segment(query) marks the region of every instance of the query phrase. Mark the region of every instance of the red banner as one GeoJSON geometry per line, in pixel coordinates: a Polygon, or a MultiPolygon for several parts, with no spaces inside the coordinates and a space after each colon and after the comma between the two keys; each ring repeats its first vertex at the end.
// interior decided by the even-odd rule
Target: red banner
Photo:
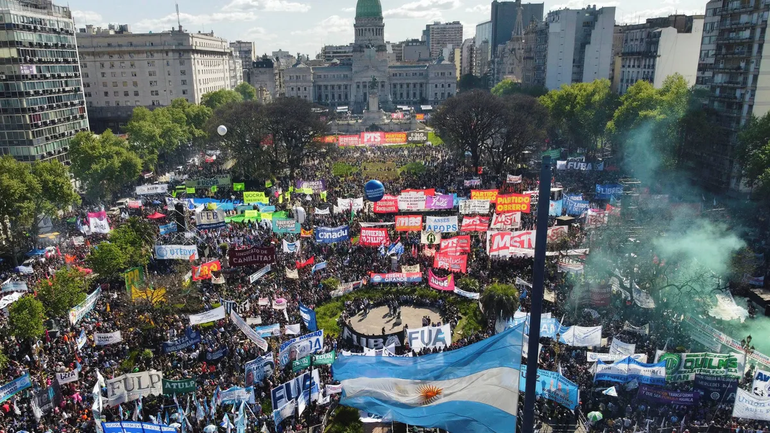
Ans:
{"type": "Polygon", "coordinates": [[[458,272],[467,273],[467,255],[456,255],[440,252],[435,254],[433,267],[435,268],[444,269],[453,272],[458,272]]]}
{"type": "Polygon", "coordinates": [[[193,266],[192,269],[192,279],[195,281],[210,279],[212,278],[212,272],[221,270],[221,264],[219,260],[215,260],[210,262],[204,263],[197,267],[193,266]]]}
{"type": "Polygon", "coordinates": [[[489,229],[498,230],[508,230],[520,227],[521,223],[521,212],[505,212],[503,213],[496,213],[493,218],[489,229]]]}
{"type": "Polygon", "coordinates": [[[422,215],[397,215],[395,218],[395,231],[422,231],[422,215]]]}
{"type": "Polygon", "coordinates": [[[360,144],[365,145],[374,146],[381,145],[385,143],[385,132],[361,132],[360,135],[360,144]]]}
{"type": "Polygon", "coordinates": [[[384,198],[379,201],[374,203],[374,209],[373,207],[375,213],[398,213],[399,209],[398,208],[398,199],[396,198],[388,199],[384,198]]]}
{"type": "Polygon", "coordinates": [[[338,145],[342,147],[351,146],[360,146],[360,140],[359,135],[342,135],[338,137],[338,145]]]}
{"type": "Polygon", "coordinates": [[[359,244],[363,246],[373,246],[378,247],[382,245],[389,245],[390,241],[387,228],[361,228],[359,244]]]}
{"type": "Polygon", "coordinates": [[[432,270],[430,270],[428,275],[429,279],[429,286],[437,290],[444,291],[454,291],[455,287],[454,278],[453,274],[451,274],[447,277],[438,277],[433,274],[432,270]]]}
{"type": "Polygon", "coordinates": [[[471,217],[465,216],[462,221],[461,231],[466,232],[486,232],[488,229],[489,221],[489,217],[475,216],[471,217]]]}
{"type": "Polygon", "coordinates": [[[471,200],[488,200],[492,203],[496,203],[497,198],[498,194],[498,189],[492,190],[471,190],[471,200]]]}
{"type": "Polygon", "coordinates": [[[305,230],[307,229],[302,228],[301,231],[301,237],[306,238],[312,238],[313,236],[313,229],[305,230]]]}
{"type": "Polygon", "coordinates": [[[315,263],[314,258],[314,256],[311,257],[303,262],[296,261],[296,267],[297,269],[301,269],[307,266],[312,265],[315,263]]]}
{"type": "Polygon", "coordinates": [[[440,243],[440,252],[454,255],[462,253],[470,253],[470,235],[464,235],[446,239],[442,239],[440,243]]]}
{"type": "Polygon", "coordinates": [[[410,189],[402,190],[401,193],[404,194],[411,193],[415,193],[419,194],[421,193],[426,196],[435,196],[435,191],[434,187],[429,189],[410,189]]]}
{"type": "Polygon", "coordinates": [[[522,194],[509,194],[505,195],[497,195],[497,204],[496,211],[497,213],[510,212],[515,212],[530,213],[530,205],[531,199],[530,195],[522,194]]]}

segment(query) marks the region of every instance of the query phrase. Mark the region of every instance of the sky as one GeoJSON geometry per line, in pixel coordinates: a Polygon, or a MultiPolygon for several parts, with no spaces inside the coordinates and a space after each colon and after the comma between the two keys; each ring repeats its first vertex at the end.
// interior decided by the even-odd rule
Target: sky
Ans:
{"type": "MultiPolygon", "coordinates": [[[[343,45],[352,42],[356,0],[178,0],[182,26],[189,31],[213,31],[216,35],[232,41],[239,40],[255,42],[255,50],[258,55],[282,49],[294,54],[299,53],[315,56],[323,45],[343,45]]],[[[445,22],[460,21],[464,26],[464,38],[474,37],[476,24],[489,20],[491,0],[381,0],[385,22],[385,39],[394,42],[420,37],[425,25],[437,21],[445,22]]],[[[79,28],[89,24],[105,27],[109,24],[129,24],[133,33],[163,31],[178,26],[174,0],[67,0],[79,28]]],[[[664,16],[675,13],[704,14],[706,0],[599,0],[592,1],[571,0],[545,0],[545,11],[567,8],[579,8],[589,5],[616,7],[616,22],[620,24],[643,22],[646,18],[664,16]]],[[[66,4],[61,0],[53,0],[58,4],[66,4]]]]}

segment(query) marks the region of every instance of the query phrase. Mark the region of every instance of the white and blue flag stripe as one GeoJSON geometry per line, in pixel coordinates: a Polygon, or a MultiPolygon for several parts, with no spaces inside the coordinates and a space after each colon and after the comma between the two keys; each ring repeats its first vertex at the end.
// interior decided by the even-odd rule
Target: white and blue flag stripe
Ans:
{"type": "Polygon", "coordinates": [[[523,323],[490,338],[458,350],[418,357],[378,357],[340,356],[333,366],[334,378],[341,382],[343,390],[341,404],[379,415],[397,421],[418,426],[438,428],[453,432],[483,433],[509,431],[516,426],[519,391],[519,375],[523,335],[523,323]]]}

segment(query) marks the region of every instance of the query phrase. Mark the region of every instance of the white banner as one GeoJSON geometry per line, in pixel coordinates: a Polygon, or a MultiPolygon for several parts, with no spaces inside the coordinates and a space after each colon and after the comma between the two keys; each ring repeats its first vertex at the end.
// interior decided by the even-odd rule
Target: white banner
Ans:
{"type": "Polygon", "coordinates": [[[249,278],[249,282],[252,283],[256,282],[257,280],[268,273],[271,269],[271,265],[269,264],[268,264],[256,272],[250,275],[249,278]]]}
{"type": "Polygon", "coordinates": [[[0,299],[0,309],[3,309],[15,302],[23,296],[24,296],[24,292],[15,292],[11,294],[0,299]]]}
{"type": "Polygon", "coordinates": [[[441,240],[441,233],[432,231],[421,231],[421,244],[435,245],[439,245],[441,240]]]}
{"type": "Polygon", "coordinates": [[[258,346],[261,350],[266,351],[268,347],[267,342],[257,334],[255,330],[248,326],[244,320],[234,311],[236,310],[231,310],[230,314],[230,318],[234,325],[240,329],[249,339],[258,346]]]}
{"type": "Polygon", "coordinates": [[[325,395],[327,395],[338,394],[342,392],[342,386],[343,385],[340,384],[336,385],[325,385],[325,395]]]}
{"type": "Polygon", "coordinates": [[[314,214],[317,215],[329,215],[330,213],[330,208],[322,209],[315,208],[314,210],[314,214]]]}
{"type": "Polygon", "coordinates": [[[286,268],[286,278],[291,279],[299,279],[299,277],[298,270],[296,269],[293,270],[286,268]]]}
{"type": "Polygon", "coordinates": [[[418,264],[416,265],[411,266],[403,265],[401,267],[401,272],[406,273],[416,273],[420,272],[420,265],[418,264]]]}
{"type": "Polygon", "coordinates": [[[191,315],[189,317],[191,325],[198,325],[223,319],[225,318],[225,310],[224,305],[216,308],[202,313],[191,315]]]}
{"type": "Polygon", "coordinates": [[[94,336],[95,345],[98,346],[108,345],[118,343],[122,341],[121,331],[116,331],[111,333],[96,333],[94,336]]]}
{"type": "Polygon", "coordinates": [[[155,255],[157,260],[198,260],[198,253],[197,246],[193,245],[155,245],[155,255]]]}
{"type": "Polygon", "coordinates": [[[153,184],[151,185],[144,185],[136,187],[136,195],[162,194],[166,194],[168,191],[168,184],[153,184]]]}
{"type": "Polygon", "coordinates": [[[225,215],[224,210],[218,209],[214,210],[206,210],[199,212],[195,214],[196,225],[200,229],[206,229],[219,227],[224,226],[225,222],[225,215]]]}
{"type": "Polygon", "coordinates": [[[636,284],[633,284],[633,293],[634,301],[638,306],[642,308],[649,309],[655,308],[655,303],[652,297],[646,292],[637,287],[636,284]]]}
{"type": "Polygon", "coordinates": [[[560,338],[560,342],[577,347],[596,347],[601,346],[601,338],[602,326],[592,327],[571,326],[566,329],[562,328],[563,332],[560,338]]]}
{"type": "Polygon", "coordinates": [[[289,242],[285,240],[282,240],[282,248],[284,253],[298,253],[301,248],[301,241],[297,240],[293,242],[289,242]]]}
{"type": "MultiPolygon", "coordinates": [[[[614,355],[606,353],[589,352],[586,353],[588,362],[595,362],[600,360],[603,362],[612,362],[629,357],[629,355],[614,355]]],[[[630,357],[633,359],[642,363],[647,363],[647,354],[632,354],[630,357]]]]}
{"type": "Polygon", "coordinates": [[[739,418],[766,421],[770,421],[770,398],[755,396],[748,392],[738,387],[732,415],[733,418],[739,418]]]}
{"type": "Polygon", "coordinates": [[[285,334],[288,335],[299,335],[301,331],[300,324],[293,324],[291,325],[285,325],[285,334]]]}
{"type": "Polygon", "coordinates": [[[417,351],[426,348],[441,348],[451,346],[452,340],[450,323],[439,327],[431,327],[431,326],[413,329],[406,329],[405,339],[410,348],[417,351]]]}
{"type": "Polygon", "coordinates": [[[495,213],[493,218],[489,227],[490,230],[504,230],[509,229],[520,228],[521,224],[521,212],[505,212],[501,213],[495,213]]]}
{"type": "Polygon", "coordinates": [[[123,375],[106,381],[108,405],[113,406],[127,402],[133,401],[149,395],[161,395],[163,390],[162,388],[163,376],[162,372],[151,370],[148,371],[123,375]]]}
{"type": "Polygon", "coordinates": [[[459,231],[458,218],[455,214],[455,216],[444,216],[440,217],[434,216],[426,216],[425,231],[432,231],[446,233],[459,231]]]}
{"type": "Polygon", "coordinates": [[[398,205],[399,211],[416,211],[425,210],[425,206],[426,196],[422,193],[405,193],[398,196],[398,205]]]}
{"type": "Polygon", "coordinates": [[[753,394],[762,397],[770,397],[770,371],[763,370],[757,369],[754,374],[754,378],[752,386],[752,390],[753,394]]]}
{"type": "Polygon", "coordinates": [[[464,215],[471,214],[480,214],[485,215],[489,213],[490,209],[490,200],[480,200],[459,200],[459,212],[464,215]]]}
{"type": "Polygon", "coordinates": [[[90,233],[106,234],[110,233],[110,229],[109,222],[106,216],[104,218],[88,217],[90,233]]]}
{"type": "Polygon", "coordinates": [[[627,343],[623,342],[617,338],[613,338],[609,351],[609,355],[621,355],[624,357],[632,356],[635,351],[635,344],[627,343]]]}
{"type": "Polygon", "coordinates": [[[98,288],[88,295],[84,301],[80,304],[72,308],[69,312],[69,320],[72,326],[74,325],[93,309],[101,294],[101,285],[98,288]]]}
{"type": "Polygon", "coordinates": [[[59,384],[62,385],[73,382],[78,381],[79,377],[79,370],[72,370],[72,371],[60,373],[56,373],[56,379],[59,384]]]}

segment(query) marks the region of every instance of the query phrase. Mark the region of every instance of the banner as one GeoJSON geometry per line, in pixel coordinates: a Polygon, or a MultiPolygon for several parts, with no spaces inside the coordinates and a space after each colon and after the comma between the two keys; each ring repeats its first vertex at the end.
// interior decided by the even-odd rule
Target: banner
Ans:
{"type": "Polygon", "coordinates": [[[319,193],[326,190],[326,181],[322,179],[320,180],[313,181],[299,180],[295,181],[295,188],[300,189],[310,188],[314,193],[319,193]]]}
{"type": "Polygon", "coordinates": [[[152,370],[142,372],[126,374],[113,379],[106,380],[108,406],[115,406],[127,402],[133,401],[149,395],[161,395],[163,392],[162,382],[163,376],[162,372],[152,370]]]}
{"type": "Polygon", "coordinates": [[[476,187],[481,186],[481,182],[482,183],[480,178],[471,178],[473,179],[465,180],[463,181],[464,187],[476,187]]]}
{"type": "Polygon", "coordinates": [[[496,213],[513,212],[530,213],[531,207],[531,196],[523,194],[509,194],[505,195],[497,195],[496,209],[496,213]]]}
{"type": "Polygon", "coordinates": [[[489,217],[475,216],[470,217],[468,216],[464,216],[462,221],[462,225],[460,231],[465,232],[485,232],[488,230],[489,222],[489,217]]]}
{"type": "Polygon", "coordinates": [[[310,367],[311,365],[311,358],[309,355],[294,361],[293,360],[291,365],[292,369],[292,373],[293,371],[295,373],[310,367]]]}
{"type": "Polygon", "coordinates": [[[761,369],[757,369],[754,374],[752,386],[752,394],[763,397],[770,397],[770,372],[761,369]]]}
{"type": "Polygon", "coordinates": [[[203,230],[220,228],[225,226],[225,215],[224,210],[218,209],[214,210],[204,210],[195,214],[196,225],[199,230],[203,230]]]}
{"type": "Polygon", "coordinates": [[[327,353],[316,355],[312,355],[312,365],[329,365],[333,364],[336,358],[336,351],[332,350],[332,351],[327,353]]]}
{"type": "Polygon", "coordinates": [[[250,248],[238,250],[231,247],[228,251],[228,259],[231,267],[258,265],[264,266],[264,265],[276,263],[275,247],[258,247],[254,246],[250,248]]]}
{"type": "Polygon", "coordinates": [[[490,209],[490,201],[477,199],[478,200],[460,200],[459,205],[459,212],[464,215],[471,214],[478,214],[485,215],[489,213],[490,209]]]}
{"type": "Polygon", "coordinates": [[[587,358],[587,362],[592,363],[600,360],[605,363],[617,361],[626,358],[630,356],[633,359],[640,362],[645,363],[647,362],[647,354],[618,355],[614,355],[605,353],[599,353],[588,351],[586,354],[587,358]]]}
{"type": "Polygon", "coordinates": [[[182,394],[195,392],[197,388],[196,381],[195,377],[190,379],[172,380],[163,379],[162,384],[163,394],[165,395],[182,394]]]}
{"type": "Polygon", "coordinates": [[[261,350],[266,351],[268,347],[267,342],[262,338],[239,316],[235,310],[230,310],[230,318],[233,324],[241,330],[246,336],[250,340],[258,346],[261,350]]]}
{"type": "Polygon", "coordinates": [[[420,266],[421,265],[418,264],[414,265],[402,265],[401,268],[401,272],[408,273],[420,272],[420,266]]]}
{"type": "Polygon", "coordinates": [[[188,328],[185,333],[185,335],[175,340],[167,342],[162,343],[162,352],[166,354],[179,351],[201,343],[201,336],[200,332],[196,331],[192,331],[188,328]]]}
{"type": "Polygon", "coordinates": [[[156,260],[198,260],[198,251],[196,245],[154,245],[156,260]]]}
{"type": "MultiPolygon", "coordinates": [[[[691,337],[700,343],[708,346],[709,343],[718,347],[712,350],[718,351],[719,345],[723,345],[737,352],[745,352],[740,342],[712,327],[699,319],[686,315],[683,323],[687,324],[691,333],[691,337]]],[[[756,350],[748,353],[748,358],[770,369],[770,357],[756,350]]]]}
{"type": "Polygon", "coordinates": [[[273,353],[271,352],[246,363],[245,366],[245,385],[248,387],[257,384],[262,383],[265,378],[272,378],[275,370],[275,365],[273,353]]]}
{"type": "Polygon", "coordinates": [[[276,387],[271,390],[271,398],[273,409],[274,411],[301,398],[304,391],[307,391],[309,395],[311,380],[310,373],[307,372],[276,387]]]}
{"type": "Polygon", "coordinates": [[[291,254],[296,253],[301,249],[301,241],[299,240],[292,242],[288,242],[286,239],[282,240],[282,251],[285,253],[291,254]]]}
{"type": "Polygon", "coordinates": [[[421,244],[436,245],[440,244],[441,238],[441,233],[432,231],[421,231],[421,244]]]}
{"type": "Polygon", "coordinates": [[[435,348],[447,348],[451,346],[452,342],[450,324],[445,324],[439,327],[431,327],[431,326],[413,329],[407,328],[405,331],[406,342],[412,350],[418,351],[424,348],[432,349],[435,348]]]}
{"type": "Polygon", "coordinates": [[[339,136],[338,137],[338,144],[340,147],[353,146],[359,146],[359,135],[341,135],[339,136]]]}
{"type": "Polygon", "coordinates": [[[732,418],[738,418],[765,421],[770,421],[770,398],[755,396],[750,393],[739,388],[737,392],[732,414],[732,418]]]}
{"type": "Polygon", "coordinates": [[[422,231],[422,215],[396,215],[395,218],[395,231],[422,231]]]}
{"type": "Polygon", "coordinates": [[[619,184],[610,184],[604,185],[596,184],[596,193],[595,198],[600,199],[608,200],[614,196],[619,196],[623,194],[623,186],[619,184]]]}
{"type": "Polygon", "coordinates": [[[117,331],[110,333],[94,333],[94,341],[96,346],[102,346],[106,345],[115,344],[123,341],[122,338],[121,331],[117,331]]]}
{"type": "Polygon", "coordinates": [[[707,376],[696,374],[694,384],[694,388],[702,391],[704,398],[708,398],[711,402],[717,402],[721,404],[729,404],[734,403],[738,386],[738,379],[714,376],[707,376]]]}
{"type": "Polygon", "coordinates": [[[626,343],[623,342],[616,337],[614,337],[611,344],[609,351],[610,355],[619,355],[632,356],[634,353],[636,344],[626,343]]]}
{"type": "Polygon", "coordinates": [[[435,195],[426,197],[425,207],[426,209],[435,210],[448,210],[453,208],[454,203],[454,199],[452,195],[446,195],[439,194],[435,195]]]}
{"type": "Polygon", "coordinates": [[[213,272],[221,271],[222,268],[219,260],[216,260],[204,263],[199,266],[192,266],[192,280],[197,281],[211,279],[213,276],[213,272]]]}
{"type": "Polygon", "coordinates": [[[261,326],[255,327],[254,330],[259,336],[263,338],[270,337],[276,337],[281,335],[281,331],[280,324],[276,323],[271,325],[261,326]]]}
{"type": "Polygon", "coordinates": [[[376,146],[385,144],[385,132],[360,132],[360,141],[361,145],[376,146]]]}
{"type": "Polygon", "coordinates": [[[457,236],[447,239],[441,240],[440,245],[440,252],[450,254],[470,253],[471,247],[470,235],[465,235],[461,236],[457,236]]]}
{"type": "Polygon", "coordinates": [[[434,254],[434,261],[433,266],[434,268],[443,269],[453,272],[467,273],[467,255],[464,254],[456,255],[441,252],[434,254]]]}
{"type": "Polygon", "coordinates": [[[246,388],[234,386],[219,392],[217,400],[217,405],[227,405],[231,404],[236,405],[242,402],[250,404],[254,404],[255,402],[253,387],[246,387],[246,388]]]}
{"type": "Polygon", "coordinates": [[[590,204],[588,201],[580,200],[567,200],[567,215],[574,216],[579,216],[586,212],[590,209],[590,204]]]}
{"type": "Polygon", "coordinates": [[[371,273],[369,282],[373,285],[384,284],[394,284],[417,283],[422,281],[422,273],[387,273],[385,274],[371,273]]]}
{"type": "Polygon", "coordinates": [[[686,406],[691,406],[696,404],[700,398],[701,394],[697,392],[672,391],[646,385],[640,385],[638,390],[637,397],[639,399],[662,404],[686,406]]]}
{"type": "Polygon", "coordinates": [[[74,326],[79,321],[94,308],[101,294],[101,285],[95,290],[89,294],[83,302],[72,308],[69,312],[69,318],[70,324],[74,326]]]}
{"type": "Polygon", "coordinates": [[[285,233],[298,234],[300,233],[300,223],[293,219],[289,219],[273,218],[272,223],[272,230],[274,233],[285,234],[285,233]]]}
{"type": "Polygon", "coordinates": [[[173,222],[166,225],[160,225],[159,227],[159,231],[160,235],[166,235],[168,234],[177,232],[177,223],[173,222]]]}
{"type": "Polygon", "coordinates": [[[299,337],[293,338],[281,344],[279,348],[279,362],[282,367],[293,361],[314,353],[320,353],[323,349],[323,330],[319,330],[299,337]]]}
{"type": "Polygon", "coordinates": [[[559,341],[568,345],[578,347],[596,347],[601,346],[601,340],[602,326],[590,327],[573,326],[567,327],[563,326],[560,330],[561,336],[559,341]]]}
{"type": "Polygon", "coordinates": [[[724,354],[703,352],[705,353],[665,353],[659,357],[657,361],[665,363],[666,369],[667,381],[672,382],[691,381],[695,379],[695,374],[700,374],[708,376],[718,376],[736,378],[742,377],[744,370],[745,355],[742,353],[734,353],[724,354]]]}
{"type": "Polygon", "coordinates": [[[391,198],[384,198],[379,201],[374,203],[373,209],[374,213],[397,213],[399,210],[397,197],[393,197],[391,198]]]}
{"type": "Polygon", "coordinates": [[[471,200],[487,200],[491,203],[496,203],[497,198],[498,194],[497,188],[492,190],[471,190],[471,200]]]}
{"type": "Polygon", "coordinates": [[[660,362],[653,364],[648,364],[642,363],[628,357],[610,364],[606,364],[600,360],[596,362],[594,381],[598,381],[602,380],[611,382],[626,383],[636,380],[639,384],[665,385],[666,379],[666,371],[665,362],[660,362]]]}
{"type": "Polygon", "coordinates": [[[285,271],[285,275],[287,279],[299,279],[299,276],[298,269],[291,270],[291,269],[286,268],[285,271]]]}
{"type": "Polygon", "coordinates": [[[317,330],[316,317],[316,313],[311,309],[306,306],[300,302],[299,305],[299,309],[300,315],[306,327],[309,331],[313,332],[317,330]]]}
{"type": "Polygon", "coordinates": [[[428,141],[428,135],[426,132],[420,131],[413,131],[407,133],[407,142],[410,143],[423,143],[427,141],[428,141]]]}
{"type": "Polygon", "coordinates": [[[557,217],[562,216],[563,210],[563,200],[559,200],[555,201],[551,200],[549,202],[549,216],[553,216],[557,217]]]}
{"type": "Polygon", "coordinates": [[[101,422],[101,425],[96,427],[96,431],[98,431],[100,427],[102,433],[177,433],[177,428],[147,422],[125,421],[116,421],[114,422],[101,422]]]}
{"type": "Polygon", "coordinates": [[[69,383],[78,381],[79,377],[79,370],[74,370],[60,373],[56,373],[56,380],[60,386],[69,383]]]}
{"type": "Polygon", "coordinates": [[[426,195],[423,193],[403,193],[397,197],[399,211],[422,211],[426,209],[426,195]]]}
{"type": "Polygon", "coordinates": [[[110,233],[109,222],[105,211],[99,211],[101,212],[91,213],[86,214],[88,217],[90,233],[102,234],[106,234],[110,233]]]}
{"type": "Polygon", "coordinates": [[[334,243],[349,240],[349,226],[340,226],[332,228],[322,227],[316,227],[314,231],[315,231],[315,241],[318,243],[334,243]]]}
{"type": "Polygon", "coordinates": [[[256,203],[260,203],[269,204],[269,198],[265,194],[265,192],[255,192],[243,191],[243,201],[245,205],[256,203]]]}
{"type": "Polygon", "coordinates": [[[511,184],[517,184],[522,182],[522,175],[516,176],[508,174],[506,179],[506,183],[511,184]]]}
{"type": "Polygon", "coordinates": [[[454,293],[467,298],[469,299],[476,300],[480,299],[480,295],[479,293],[471,292],[467,292],[456,287],[455,286],[454,293]]]}
{"type": "Polygon", "coordinates": [[[137,186],[135,190],[137,196],[138,195],[163,194],[165,194],[168,192],[168,184],[153,184],[151,185],[145,185],[137,186]]]}
{"type": "Polygon", "coordinates": [[[520,228],[521,224],[521,212],[506,212],[502,213],[495,213],[491,223],[489,227],[490,230],[508,230],[518,228],[520,228]]]}
{"type": "Polygon", "coordinates": [[[343,324],[342,332],[340,338],[348,344],[359,347],[377,350],[392,346],[403,346],[405,337],[403,330],[394,333],[381,335],[367,335],[359,333],[346,324],[343,324]]]}
{"type": "Polygon", "coordinates": [[[191,180],[187,180],[184,185],[188,188],[200,188],[207,189],[211,187],[211,186],[226,187],[231,185],[231,178],[229,174],[225,175],[217,175],[210,178],[202,178],[191,180]]]}
{"type": "Polygon", "coordinates": [[[359,242],[360,245],[365,246],[374,246],[378,247],[382,245],[389,245],[390,241],[388,233],[388,229],[384,228],[361,228],[359,242]]]}
{"type": "MultiPolygon", "coordinates": [[[[541,396],[547,399],[555,402],[571,410],[575,409],[579,403],[579,386],[557,372],[537,368],[536,396],[541,396]]],[[[523,363],[520,370],[519,389],[524,394],[526,385],[527,366],[523,363]]]]}
{"type": "Polygon", "coordinates": [[[0,403],[4,402],[18,393],[32,386],[29,374],[24,374],[24,375],[4,385],[0,386],[0,403]]]}
{"type": "Polygon", "coordinates": [[[451,232],[457,232],[459,227],[458,222],[458,216],[444,216],[440,217],[434,216],[427,216],[426,218],[425,231],[432,231],[444,233],[451,232]]]}
{"type": "Polygon", "coordinates": [[[430,269],[428,275],[428,280],[429,286],[437,290],[446,291],[454,291],[455,289],[454,277],[452,273],[447,277],[437,277],[430,269]]]}
{"type": "Polygon", "coordinates": [[[363,281],[357,281],[353,282],[340,283],[339,287],[330,293],[333,298],[336,297],[342,296],[362,287],[363,287],[364,283],[363,281]]]}
{"type": "Polygon", "coordinates": [[[201,313],[197,314],[189,315],[190,325],[198,325],[202,324],[216,321],[221,320],[225,318],[225,310],[223,305],[214,309],[201,313]]]}

